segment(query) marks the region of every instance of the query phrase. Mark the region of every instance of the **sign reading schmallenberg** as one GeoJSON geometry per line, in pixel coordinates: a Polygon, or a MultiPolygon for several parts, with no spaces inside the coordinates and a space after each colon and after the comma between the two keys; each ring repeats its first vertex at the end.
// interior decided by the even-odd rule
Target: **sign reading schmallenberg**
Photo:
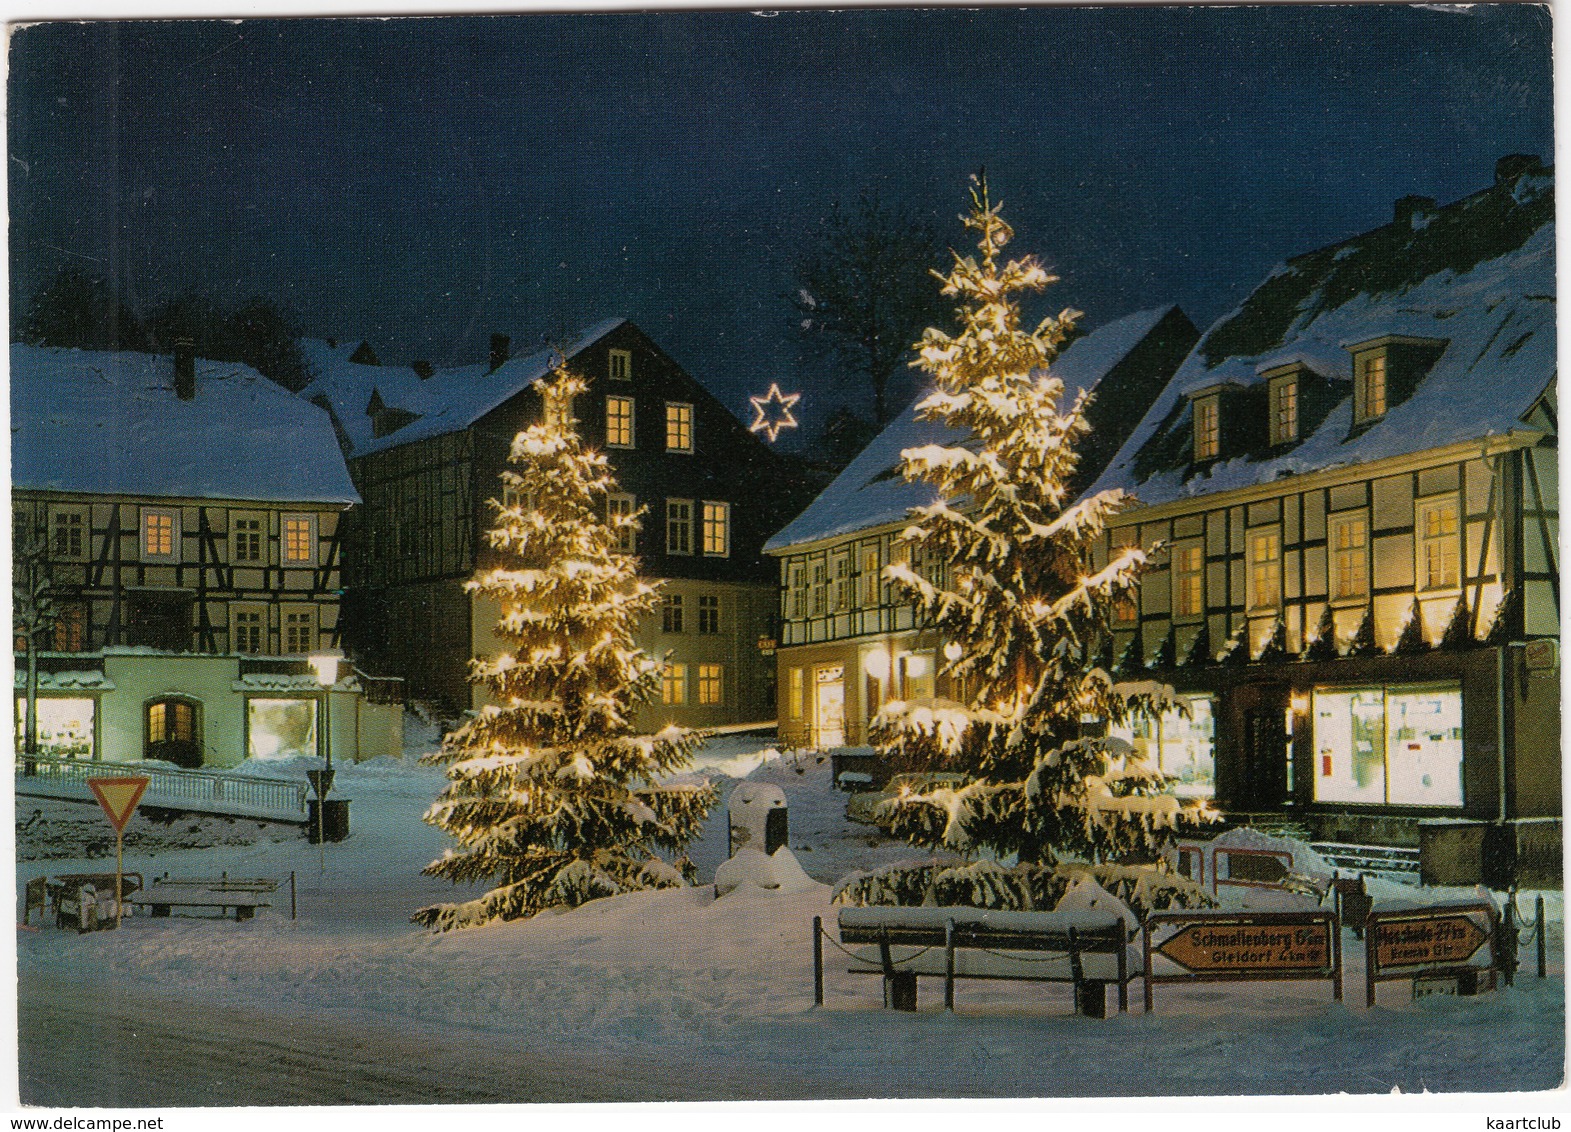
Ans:
{"type": "Polygon", "coordinates": [[[1200,972],[1233,972],[1324,971],[1329,967],[1331,951],[1329,923],[1322,921],[1298,924],[1248,923],[1199,923],[1187,925],[1156,948],[1163,955],[1191,971],[1200,972]]]}
{"type": "Polygon", "coordinates": [[[1288,980],[1314,979],[1331,981],[1334,999],[1341,999],[1341,953],[1336,918],[1329,912],[1178,912],[1156,913],[1147,918],[1144,933],[1146,1011],[1153,1010],[1153,985],[1165,983],[1288,980]],[[1173,965],[1164,970],[1153,968],[1153,960],[1164,960],[1173,965]]]}

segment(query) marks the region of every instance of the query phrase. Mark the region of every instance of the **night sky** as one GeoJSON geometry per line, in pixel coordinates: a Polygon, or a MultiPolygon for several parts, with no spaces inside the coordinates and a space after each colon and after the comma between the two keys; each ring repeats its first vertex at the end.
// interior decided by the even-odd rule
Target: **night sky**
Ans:
{"type": "Polygon", "coordinates": [[[370,340],[386,362],[481,360],[491,331],[511,332],[518,350],[611,315],[628,315],[737,411],[772,381],[804,390],[809,422],[848,395],[799,357],[792,330],[790,263],[828,204],[868,189],[930,217],[945,241],[959,246],[967,175],[983,164],[1019,235],[1014,250],[1037,253],[1064,277],[1045,304],[1085,309],[1089,325],[1174,300],[1202,327],[1237,303],[1281,259],[1389,221],[1394,199],[1415,192],[1449,202],[1490,183],[1496,157],[1518,151],[1553,157],[1548,9],[1517,5],[1447,9],[1436,7],[709,12],[659,14],[35,25],[11,39],[10,180],[13,307],[65,263],[116,274],[142,307],[189,287],[230,303],[258,293],[281,301],[311,335],[370,340]]]}

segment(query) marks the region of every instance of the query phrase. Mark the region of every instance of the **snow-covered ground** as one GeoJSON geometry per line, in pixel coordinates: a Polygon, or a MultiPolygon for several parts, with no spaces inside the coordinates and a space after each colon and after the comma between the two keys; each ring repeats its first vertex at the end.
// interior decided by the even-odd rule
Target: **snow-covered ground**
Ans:
{"type": "MultiPolygon", "coordinates": [[[[600,900],[568,913],[434,936],[408,923],[415,908],[456,895],[451,885],[419,875],[447,839],[418,819],[442,784],[439,770],[385,760],[339,768],[338,794],[351,799],[351,837],[320,852],[301,837],[204,820],[208,847],[189,848],[133,817],[125,865],[146,874],[261,876],[285,879],[276,906],[248,922],[134,916],[118,930],[81,935],[52,928],[18,931],[21,1096],[26,1103],[67,1106],[905,1097],[1036,1097],[1531,1091],[1558,1087],[1564,1062],[1563,918],[1557,893],[1551,903],[1550,978],[1540,981],[1526,968],[1514,988],[1478,997],[1411,1000],[1406,983],[1383,984],[1376,1009],[1363,1008],[1362,947],[1347,934],[1345,1001],[1334,1003],[1326,983],[1158,986],[1155,1014],[1143,1016],[1136,983],[1130,1014],[1098,1021],[1073,1016],[1068,988],[1004,982],[962,982],[954,1015],[942,1012],[937,984],[924,983],[916,1015],[881,1010],[878,979],[848,974],[830,947],[825,1007],[812,1006],[811,918],[833,916],[830,884],[849,871],[921,856],[844,817],[845,795],[831,789],[828,762],[808,753],[772,756],[756,738],[716,739],[699,760],[726,792],[741,778],[780,785],[788,796],[791,849],[814,884],[779,893],[745,885],[717,899],[711,886],[600,900]],[[296,875],[300,918],[289,919],[287,877],[296,875]]],[[[18,879],[104,867],[104,857],[64,857],[76,828],[102,845],[103,821],[83,805],[68,828],[22,840],[18,879]]],[[[723,801],[692,855],[706,881],[727,856],[723,801]]],[[[54,810],[26,803],[19,816],[58,823],[54,810]]],[[[271,772],[299,775],[306,765],[272,764],[271,772]]]]}

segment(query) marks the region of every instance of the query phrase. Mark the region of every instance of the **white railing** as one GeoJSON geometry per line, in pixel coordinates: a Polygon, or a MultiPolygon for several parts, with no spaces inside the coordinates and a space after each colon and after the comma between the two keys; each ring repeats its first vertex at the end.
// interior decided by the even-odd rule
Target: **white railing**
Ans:
{"type": "Polygon", "coordinates": [[[17,794],[43,794],[60,797],[76,797],[88,794],[87,779],[122,774],[144,775],[150,780],[141,805],[152,806],[165,804],[172,808],[300,821],[304,820],[309,787],[301,781],[257,777],[204,770],[185,770],[144,763],[109,763],[97,761],[17,756],[17,794]]]}

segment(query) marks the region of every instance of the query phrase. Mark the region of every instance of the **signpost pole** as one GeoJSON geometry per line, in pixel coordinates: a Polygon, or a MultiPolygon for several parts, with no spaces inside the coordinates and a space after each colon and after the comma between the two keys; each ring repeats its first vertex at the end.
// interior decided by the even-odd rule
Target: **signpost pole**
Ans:
{"type": "Polygon", "coordinates": [[[1536,942],[1537,976],[1541,979],[1546,977],[1545,905],[1543,896],[1539,895],[1536,899],[1536,942]]]}
{"type": "Polygon", "coordinates": [[[123,829],[117,829],[116,854],[116,923],[117,929],[123,919],[123,829]]]}

